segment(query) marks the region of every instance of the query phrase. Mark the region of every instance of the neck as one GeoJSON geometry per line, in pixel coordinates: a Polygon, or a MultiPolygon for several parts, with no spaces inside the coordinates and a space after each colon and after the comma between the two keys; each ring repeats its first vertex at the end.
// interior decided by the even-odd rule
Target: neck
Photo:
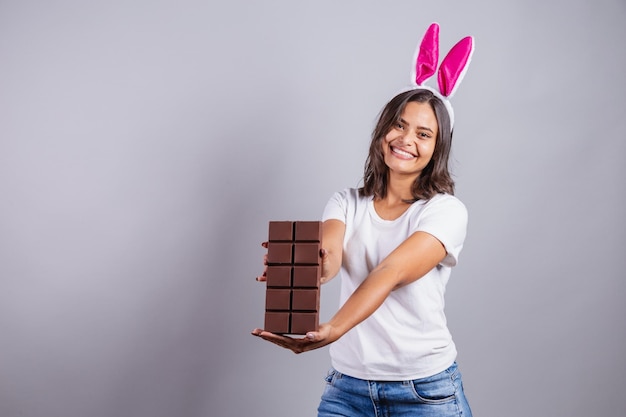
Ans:
{"type": "Polygon", "coordinates": [[[385,197],[383,200],[390,204],[396,204],[405,201],[410,201],[414,198],[411,191],[413,183],[417,177],[415,176],[398,176],[390,173],[388,177],[387,192],[385,197]]]}
{"type": "Polygon", "coordinates": [[[413,199],[411,192],[411,182],[406,181],[406,182],[389,181],[386,194],[384,198],[374,200],[374,207],[378,215],[385,220],[394,220],[401,216],[410,206],[410,204],[406,202],[413,199]]]}

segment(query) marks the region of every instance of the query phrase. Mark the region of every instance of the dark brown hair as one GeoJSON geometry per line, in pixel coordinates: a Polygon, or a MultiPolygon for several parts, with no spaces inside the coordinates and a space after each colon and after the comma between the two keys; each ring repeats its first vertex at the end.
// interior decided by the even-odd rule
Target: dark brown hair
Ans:
{"type": "Polygon", "coordinates": [[[360,195],[378,198],[384,198],[387,192],[388,168],[385,163],[381,142],[399,120],[408,102],[429,103],[434,112],[438,123],[438,130],[434,152],[432,158],[412,185],[411,189],[413,200],[407,201],[411,203],[421,199],[427,200],[439,193],[454,194],[454,183],[449,172],[448,166],[452,137],[449,114],[442,101],[430,91],[425,89],[415,89],[397,95],[383,108],[373,132],[368,156],[365,163],[364,178],[364,185],[359,190],[360,195]]]}

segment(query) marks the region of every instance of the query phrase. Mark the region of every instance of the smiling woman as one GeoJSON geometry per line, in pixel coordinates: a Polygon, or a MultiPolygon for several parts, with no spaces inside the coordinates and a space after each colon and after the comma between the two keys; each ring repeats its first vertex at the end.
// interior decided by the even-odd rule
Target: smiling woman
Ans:
{"type": "Polygon", "coordinates": [[[474,47],[470,37],[461,42],[466,54],[453,53],[453,63],[444,59],[444,83],[438,92],[420,84],[436,70],[438,25],[433,24],[429,29],[419,50],[414,87],[394,97],[383,109],[373,133],[365,167],[363,188],[336,192],[327,204],[323,216],[321,282],[327,282],[341,272],[340,310],[329,320],[299,339],[255,329],[252,334],[298,353],[330,345],[332,365],[318,411],[318,417],[398,415],[456,417],[472,415],[462,387],[461,375],[456,363],[457,350],[447,327],[444,311],[445,288],[463,246],[467,224],[467,209],[454,195],[454,184],[447,169],[452,136],[453,114],[447,98],[458,84],[474,47]]]}
{"type": "Polygon", "coordinates": [[[387,193],[388,181],[387,175],[389,168],[384,148],[393,142],[401,150],[416,154],[418,160],[423,166],[411,178],[410,196],[406,196],[406,201],[416,201],[420,199],[428,199],[438,193],[454,193],[454,184],[448,169],[448,162],[451,146],[452,132],[449,126],[450,119],[444,103],[431,90],[415,89],[400,94],[393,98],[382,111],[373,133],[364,175],[364,185],[361,192],[365,195],[371,195],[379,198],[387,193]],[[414,133],[414,145],[409,144],[414,133]],[[413,145],[413,151],[409,150],[413,145]]]}

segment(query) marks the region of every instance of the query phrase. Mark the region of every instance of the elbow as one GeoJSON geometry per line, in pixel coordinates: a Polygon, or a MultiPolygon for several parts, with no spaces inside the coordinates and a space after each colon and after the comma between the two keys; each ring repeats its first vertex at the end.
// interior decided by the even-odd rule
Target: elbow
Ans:
{"type": "Polygon", "coordinates": [[[378,276],[390,292],[400,288],[410,283],[403,275],[404,275],[401,268],[394,268],[393,265],[379,264],[372,272],[371,276],[378,276]]]}

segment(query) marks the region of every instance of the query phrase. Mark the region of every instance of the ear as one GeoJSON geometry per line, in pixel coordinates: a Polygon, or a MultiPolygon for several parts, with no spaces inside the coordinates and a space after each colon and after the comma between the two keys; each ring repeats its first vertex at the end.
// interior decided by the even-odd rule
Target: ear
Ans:
{"type": "Polygon", "coordinates": [[[418,86],[421,85],[436,72],[439,55],[439,25],[436,23],[432,23],[427,30],[418,49],[416,51],[414,58],[414,62],[415,64],[411,76],[411,83],[418,86]]]}
{"type": "Polygon", "coordinates": [[[474,42],[472,37],[465,37],[456,44],[450,51],[443,60],[439,69],[438,78],[439,89],[442,95],[450,98],[456,91],[466,73],[468,67],[474,50],[474,42]]]}

